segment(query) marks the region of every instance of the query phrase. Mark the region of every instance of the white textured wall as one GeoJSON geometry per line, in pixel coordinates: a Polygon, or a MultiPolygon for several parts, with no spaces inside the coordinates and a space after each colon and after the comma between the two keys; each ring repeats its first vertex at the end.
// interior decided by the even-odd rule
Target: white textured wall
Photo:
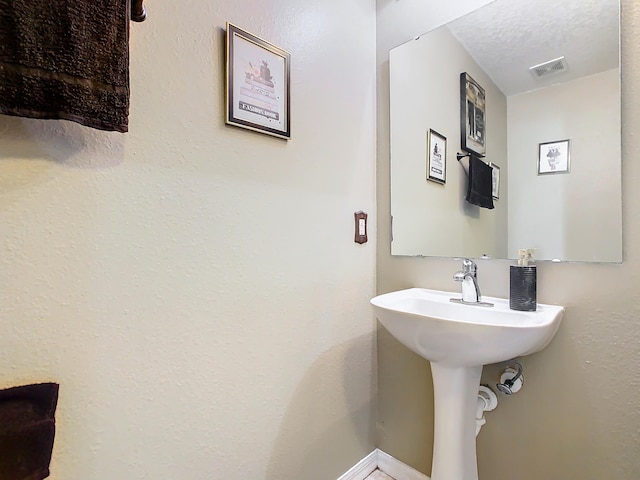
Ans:
{"type": "Polygon", "coordinates": [[[71,123],[0,117],[0,387],[47,380],[61,383],[51,479],[325,479],[336,478],[373,449],[375,436],[375,326],[368,301],[374,292],[375,262],[375,8],[372,0],[350,2],[277,0],[263,4],[247,0],[148,3],[148,21],[132,25],[131,65],[132,95],[130,134],[101,133],[71,123]],[[223,125],[224,25],[228,20],[292,52],[292,138],[290,142],[223,125]],[[354,210],[370,212],[370,243],[361,246],[353,242],[354,210]]]}
{"type": "MultiPolygon", "coordinates": [[[[390,81],[391,211],[393,218],[393,231],[392,252],[396,255],[461,255],[478,258],[485,254],[495,258],[505,258],[507,253],[507,184],[491,210],[472,205],[465,200],[468,184],[467,174],[455,154],[462,151],[460,137],[460,73],[466,72],[485,89],[487,122],[491,134],[487,137],[486,161],[500,165],[502,175],[507,175],[507,99],[448,29],[442,27],[395,48],[389,52],[390,81]],[[427,181],[427,133],[431,128],[447,139],[446,164],[446,183],[442,185],[427,181]]],[[[468,158],[462,161],[468,168],[468,158]]]]}
{"type": "Polygon", "coordinates": [[[620,148],[620,74],[617,68],[561,84],[508,97],[509,133],[508,137],[510,165],[508,182],[512,193],[509,198],[509,256],[514,259],[519,248],[536,247],[535,258],[581,261],[620,261],[622,240],[620,198],[621,185],[620,148]],[[537,175],[538,143],[570,139],[570,174],[537,175]]]}
{"type": "MultiPolygon", "coordinates": [[[[545,350],[522,359],[525,368],[526,382],[522,391],[510,398],[502,396],[498,408],[487,415],[487,421],[478,438],[479,475],[481,479],[512,480],[515,474],[519,480],[564,479],[596,480],[640,478],[640,462],[637,454],[640,449],[640,408],[638,401],[640,370],[639,328],[640,306],[640,193],[636,185],[640,177],[640,139],[635,134],[640,128],[640,58],[637,53],[640,42],[640,5],[630,0],[622,0],[622,117],[623,261],[622,265],[545,263],[538,266],[538,297],[540,302],[566,305],[566,315],[555,339],[545,350]]],[[[378,239],[378,292],[384,292],[414,286],[452,290],[457,288],[450,277],[459,267],[459,262],[451,259],[394,257],[390,255],[389,220],[388,75],[386,68],[389,49],[411,38],[416,28],[403,31],[402,17],[412,26],[426,9],[433,12],[432,16],[422,15],[423,24],[439,21],[444,12],[457,8],[464,10],[462,3],[431,1],[398,2],[379,0],[378,5],[378,239]],[[400,41],[390,42],[389,30],[407,33],[400,41]]],[[[379,447],[426,473],[430,472],[433,404],[428,363],[393,339],[382,327],[378,327],[379,447]]],[[[485,295],[508,296],[509,261],[490,260],[479,265],[480,286],[485,295]]],[[[495,383],[501,365],[486,367],[483,382],[495,383]]]]}

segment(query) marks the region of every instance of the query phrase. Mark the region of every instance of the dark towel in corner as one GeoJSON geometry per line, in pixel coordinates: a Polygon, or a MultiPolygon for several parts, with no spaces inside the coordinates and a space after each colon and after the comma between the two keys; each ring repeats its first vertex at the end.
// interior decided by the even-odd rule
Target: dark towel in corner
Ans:
{"type": "Polygon", "coordinates": [[[128,131],[129,93],[129,1],[123,0],[0,0],[0,113],[40,119],[67,119],[96,129],[124,132],[128,131]]]}
{"type": "Polygon", "coordinates": [[[469,161],[469,170],[468,187],[466,199],[469,203],[490,209],[494,208],[492,193],[492,168],[478,157],[471,155],[469,161]]]}
{"type": "Polygon", "coordinates": [[[54,415],[57,404],[59,385],[54,383],[39,384],[23,386],[0,390],[0,480],[41,480],[49,476],[49,469],[55,433],[55,422],[54,415]]]}

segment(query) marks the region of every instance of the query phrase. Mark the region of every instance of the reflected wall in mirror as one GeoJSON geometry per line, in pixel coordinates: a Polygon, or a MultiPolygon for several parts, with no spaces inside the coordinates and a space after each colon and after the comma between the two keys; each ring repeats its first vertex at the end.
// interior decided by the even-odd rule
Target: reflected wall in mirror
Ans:
{"type": "Polygon", "coordinates": [[[498,0],[390,51],[391,179],[391,209],[393,220],[392,255],[516,258],[518,248],[535,248],[538,260],[617,262],[622,261],[622,241],[619,31],[619,0],[527,0],[498,0]],[[484,129],[486,154],[484,160],[500,168],[500,192],[491,211],[465,202],[468,178],[455,156],[461,150],[460,73],[467,72],[485,91],[484,129]],[[427,181],[427,134],[431,128],[450,140],[446,154],[447,180],[443,185],[427,181]],[[538,174],[540,144],[570,140],[571,167],[565,174],[538,174]]]}

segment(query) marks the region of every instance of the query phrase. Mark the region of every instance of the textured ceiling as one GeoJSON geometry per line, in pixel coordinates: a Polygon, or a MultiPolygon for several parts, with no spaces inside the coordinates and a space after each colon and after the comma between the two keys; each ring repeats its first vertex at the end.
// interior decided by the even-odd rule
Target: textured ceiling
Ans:
{"type": "Polygon", "coordinates": [[[507,96],[528,91],[617,67],[619,63],[619,0],[498,0],[448,24],[450,30],[507,96]],[[568,71],[538,79],[534,78],[529,71],[530,67],[562,56],[566,57],[568,71]]]}

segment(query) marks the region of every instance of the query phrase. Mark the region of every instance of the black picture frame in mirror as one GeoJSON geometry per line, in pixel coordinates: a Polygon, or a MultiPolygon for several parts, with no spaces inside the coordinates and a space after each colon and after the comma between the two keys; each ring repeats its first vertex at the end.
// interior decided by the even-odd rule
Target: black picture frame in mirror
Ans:
{"type": "Polygon", "coordinates": [[[481,156],[486,155],[486,101],[485,90],[466,72],[460,73],[460,120],[461,148],[466,151],[481,156]]]}

